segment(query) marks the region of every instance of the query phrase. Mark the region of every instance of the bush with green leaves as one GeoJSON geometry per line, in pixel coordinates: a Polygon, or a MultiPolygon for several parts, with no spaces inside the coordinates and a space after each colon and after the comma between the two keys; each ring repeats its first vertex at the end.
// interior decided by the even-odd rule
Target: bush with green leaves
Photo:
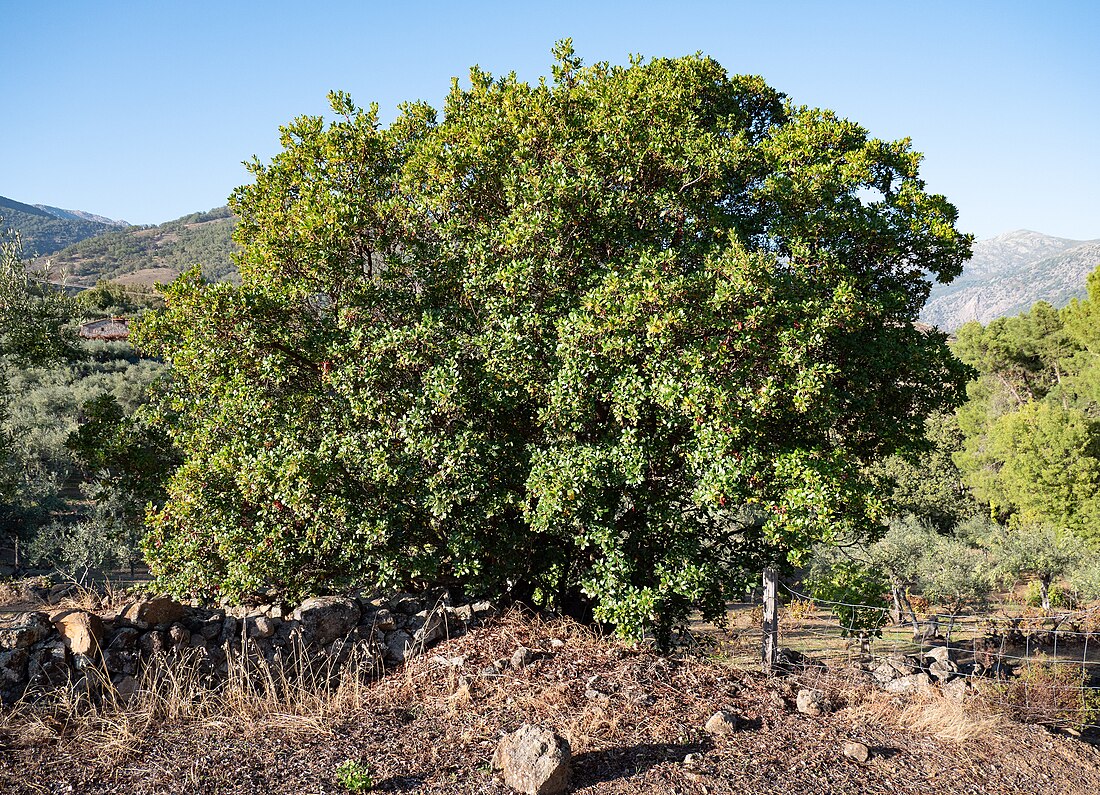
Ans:
{"type": "Polygon", "coordinates": [[[887,601],[885,596],[890,590],[890,584],[877,567],[864,561],[853,558],[845,554],[820,549],[809,572],[808,584],[812,594],[837,616],[843,636],[879,636],[888,618],[887,601]]]}
{"type": "Polygon", "coordinates": [[[424,103],[408,103],[388,127],[342,93],[331,96],[335,121],[302,116],[282,129],[282,150],[270,163],[252,162],[253,182],[233,194],[242,285],[208,284],[192,272],[167,288],[167,308],[139,324],[137,339],[173,367],[166,407],[175,417],[171,434],[186,458],[171,480],[167,505],[151,516],[145,551],[163,586],[178,592],[239,594],[273,584],[298,593],[349,582],[410,587],[432,582],[564,608],[585,608],[633,638],[650,626],[662,634],[696,608],[713,618],[766,562],[800,563],[814,544],[867,533],[881,522],[883,490],[868,462],[921,443],[925,417],[958,401],[968,371],[947,350],[944,336],[912,325],[934,279],[957,276],[972,242],[954,228],[956,211],[943,197],[926,193],[909,141],[885,142],[829,111],[797,106],[756,77],[732,76],[706,56],[585,66],[563,42],[552,78],[532,84],[472,69],[468,88],[455,83],[441,114],[424,103]]]}

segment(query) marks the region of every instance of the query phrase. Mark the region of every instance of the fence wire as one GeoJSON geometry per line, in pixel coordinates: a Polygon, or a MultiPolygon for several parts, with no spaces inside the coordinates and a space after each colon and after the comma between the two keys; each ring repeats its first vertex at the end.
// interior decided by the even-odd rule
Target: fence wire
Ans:
{"type": "Polygon", "coordinates": [[[965,692],[978,691],[987,703],[1022,720],[1078,730],[1100,728],[1100,607],[1016,615],[927,611],[901,616],[896,609],[818,599],[786,585],[782,586],[794,601],[779,614],[779,645],[812,659],[838,660],[881,674],[884,666],[903,665],[929,675],[928,652],[944,646],[958,670],[938,670],[941,685],[960,677],[968,684],[965,692]],[[859,629],[878,625],[878,630],[859,629]],[[845,625],[839,616],[850,617],[845,625]]]}

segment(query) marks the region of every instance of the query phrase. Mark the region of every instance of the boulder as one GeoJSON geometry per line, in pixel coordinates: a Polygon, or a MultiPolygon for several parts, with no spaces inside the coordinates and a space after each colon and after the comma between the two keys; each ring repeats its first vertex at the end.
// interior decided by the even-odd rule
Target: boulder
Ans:
{"type": "Polygon", "coordinates": [[[952,658],[952,648],[945,646],[934,646],[923,653],[924,658],[931,659],[935,661],[950,661],[952,658]]]}
{"type": "Polygon", "coordinates": [[[389,609],[383,608],[374,613],[373,624],[374,627],[384,632],[390,632],[397,628],[396,620],[394,615],[389,609]]]}
{"type": "Polygon", "coordinates": [[[884,686],[889,682],[899,677],[900,674],[896,667],[888,663],[883,663],[872,672],[873,677],[880,685],[884,686]]]}
{"type": "Polygon", "coordinates": [[[516,731],[502,738],[492,758],[492,767],[502,771],[505,784],[524,795],[559,795],[568,791],[571,775],[571,750],[568,742],[549,729],[531,724],[524,724],[516,731]]]}
{"type": "Polygon", "coordinates": [[[732,734],[736,731],[739,725],[739,717],[734,713],[727,710],[720,710],[710,717],[704,728],[707,733],[714,737],[720,737],[732,734]]]}
{"type": "Polygon", "coordinates": [[[352,599],[336,596],[307,598],[292,614],[293,619],[298,621],[305,640],[321,646],[327,646],[335,640],[351,633],[358,624],[361,614],[358,603],[352,599]]]}
{"type": "Polygon", "coordinates": [[[130,605],[123,611],[122,618],[138,627],[145,628],[161,625],[169,625],[186,617],[189,608],[174,600],[166,597],[157,597],[151,599],[141,600],[130,605]]]}
{"type": "Polygon", "coordinates": [[[796,705],[798,712],[812,716],[817,716],[829,711],[827,702],[823,692],[819,690],[809,689],[802,689],[797,694],[796,701],[796,705]]]}
{"type": "Polygon", "coordinates": [[[887,683],[884,688],[887,692],[898,693],[902,693],[913,692],[926,689],[930,687],[931,681],[929,677],[926,673],[921,672],[900,677],[887,683]]]}
{"type": "Polygon", "coordinates": [[[413,644],[413,637],[403,630],[396,630],[385,635],[385,647],[383,651],[383,657],[386,663],[397,664],[403,663],[412,656],[413,644]]]}
{"type": "Polygon", "coordinates": [[[418,649],[424,649],[447,637],[449,630],[446,609],[440,608],[429,612],[424,616],[424,620],[420,628],[415,631],[414,640],[418,649]]]}
{"type": "Polygon", "coordinates": [[[29,688],[41,690],[60,686],[69,682],[70,678],[70,670],[67,659],[67,651],[64,643],[59,637],[39,644],[30,652],[27,671],[29,688]]]}
{"type": "Polygon", "coordinates": [[[246,619],[246,630],[248,638],[264,639],[272,637],[275,633],[276,625],[275,621],[271,618],[265,615],[256,615],[246,619]]]}
{"type": "Polygon", "coordinates": [[[74,609],[57,611],[50,616],[51,621],[72,654],[90,655],[95,654],[101,647],[104,634],[104,625],[102,619],[96,614],[83,610],[74,609]]]}
{"type": "Polygon", "coordinates": [[[931,677],[940,682],[946,682],[957,676],[959,671],[957,664],[948,659],[937,659],[929,665],[928,671],[931,677]]]}
{"type": "Polygon", "coordinates": [[[955,701],[961,701],[966,698],[969,690],[969,685],[966,679],[957,676],[949,680],[942,682],[940,686],[943,694],[949,699],[955,701]]]}
{"type": "Polygon", "coordinates": [[[23,614],[12,624],[0,629],[0,650],[28,648],[49,636],[53,630],[53,626],[46,613],[36,611],[23,614]]]}
{"type": "Polygon", "coordinates": [[[0,690],[6,690],[20,689],[26,679],[29,654],[25,648],[16,648],[0,653],[0,690]]]}

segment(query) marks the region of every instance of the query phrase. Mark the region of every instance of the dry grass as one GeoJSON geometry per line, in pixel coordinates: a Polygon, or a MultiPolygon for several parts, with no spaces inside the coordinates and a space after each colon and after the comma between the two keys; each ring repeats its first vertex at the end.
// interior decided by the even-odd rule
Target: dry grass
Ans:
{"type": "Polygon", "coordinates": [[[891,723],[899,728],[943,741],[960,743],[982,739],[1003,738],[1011,729],[1010,721],[979,697],[971,697],[964,700],[952,699],[937,691],[928,691],[903,699],[882,693],[860,705],[856,712],[873,720],[891,723]]]}
{"type": "Polygon", "coordinates": [[[906,703],[875,692],[863,675],[813,668],[792,677],[767,679],[754,672],[736,671],[707,658],[664,658],[648,650],[626,648],[572,622],[508,614],[493,624],[447,642],[401,668],[372,679],[365,663],[338,671],[301,661],[278,670],[238,651],[225,684],[212,687],[187,659],[153,668],[129,698],[111,691],[97,698],[72,694],[0,714],[9,749],[0,754],[0,792],[167,793],[266,793],[272,795],[343,792],[336,771],[348,760],[370,767],[379,791],[504,795],[508,792],[487,766],[500,735],[528,722],[550,726],[571,741],[576,791],[585,795],[638,795],[660,792],[762,794],[776,791],[938,794],[977,791],[994,793],[1075,791],[1032,785],[1040,773],[1060,782],[1073,775],[1093,793],[1100,784],[1100,754],[1034,727],[978,718],[969,699],[964,707],[939,698],[906,703]],[[795,694],[801,686],[824,690],[837,710],[811,719],[794,711],[795,694]],[[719,708],[735,711],[743,727],[731,737],[712,739],[701,728],[719,708]],[[496,660],[510,658],[520,646],[537,653],[530,665],[491,675],[484,669],[496,660]],[[839,752],[849,738],[869,745],[874,762],[860,767],[839,752]]]}

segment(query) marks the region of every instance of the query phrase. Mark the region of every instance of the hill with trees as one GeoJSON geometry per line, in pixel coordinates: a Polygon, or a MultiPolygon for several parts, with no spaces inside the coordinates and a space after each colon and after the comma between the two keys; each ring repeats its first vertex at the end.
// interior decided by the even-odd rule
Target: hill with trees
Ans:
{"type": "Polygon", "coordinates": [[[921,320],[951,332],[971,321],[987,323],[995,319],[1025,312],[1038,301],[1044,301],[1057,308],[1065,307],[1072,298],[1082,298],[1086,295],[1085,280],[1089,273],[1100,264],[1100,240],[1082,241],[1054,237],[1026,230],[1019,230],[974,243],[972,257],[959,277],[949,284],[936,284],[920,316],[921,320]]]}
{"type": "Polygon", "coordinates": [[[0,226],[17,232],[22,240],[23,250],[27,255],[48,255],[86,239],[128,226],[125,222],[112,220],[80,210],[65,210],[44,205],[30,205],[0,196],[0,226]]]}
{"type": "MultiPolygon", "coordinates": [[[[156,226],[132,227],[107,233],[76,243],[48,257],[48,267],[53,279],[64,278],[67,283],[88,287],[102,280],[111,280],[126,284],[150,285],[154,283],[169,283],[182,272],[199,265],[205,278],[211,281],[233,280],[238,277],[231,257],[237,248],[231,239],[236,220],[229,208],[221,207],[205,212],[197,212],[156,226]]],[[[39,268],[47,268],[47,258],[41,257],[34,264],[39,268]]]]}

